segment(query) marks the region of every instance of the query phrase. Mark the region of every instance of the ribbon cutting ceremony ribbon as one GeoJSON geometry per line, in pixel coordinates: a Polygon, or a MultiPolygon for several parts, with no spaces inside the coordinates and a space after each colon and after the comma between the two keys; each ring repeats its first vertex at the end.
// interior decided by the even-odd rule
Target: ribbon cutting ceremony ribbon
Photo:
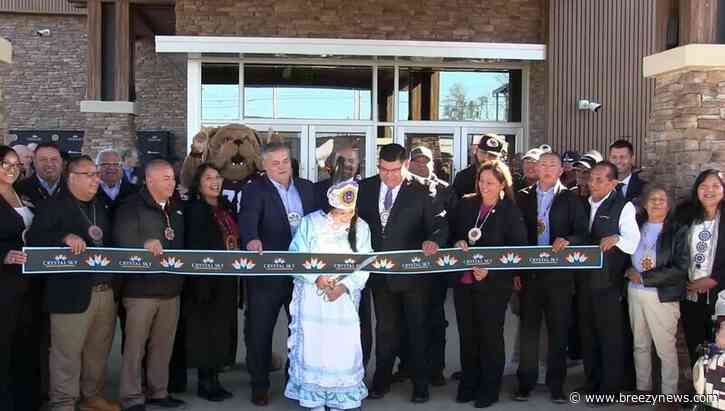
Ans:
{"type": "Polygon", "coordinates": [[[144,249],[105,248],[88,248],[83,254],[74,255],[69,248],[53,247],[26,247],[22,250],[29,255],[22,272],[29,275],[40,274],[46,275],[79,272],[85,273],[90,272],[124,274],[162,273],[178,275],[193,275],[264,276],[302,274],[341,274],[363,271],[385,274],[424,274],[467,270],[475,266],[493,270],[550,269],[598,269],[602,267],[602,252],[598,246],[572,246],[555,254],[550,247],[534,246],[516,247],[477,247],[465,252],[457,248],[440,249],[435,255],[427,257],[420,251],[395,251],[364,254],[307,253],[266,251],[262,254],[244,251],[167,250],[157,258],[144,249]]]}

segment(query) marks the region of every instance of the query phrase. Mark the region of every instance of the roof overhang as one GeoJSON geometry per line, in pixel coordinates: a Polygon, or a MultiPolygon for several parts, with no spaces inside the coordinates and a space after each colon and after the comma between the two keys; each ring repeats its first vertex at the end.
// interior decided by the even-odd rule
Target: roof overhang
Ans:
{"type": "Polygon", "coordinates": [[[12,63],[12,48],[11,43],[4,38],[0,37],[0,63],[12,63]]]}
{"type": "Polygon", "coordinates": [[[725,45],[719,44],[689,44],[652,55],[644,57],[643,62],[643,75],[647,78],[655,77],[673,73],[691,70],[702,70],[725,69],[725,45]]]}
{"type": "Polygon", "coordinates": [[[468,59],[535,60],[544,60],[546,56],[546,46],[542,44],[508,43],[449,42],[439,41],[376,40],[356,39],[291,38],[249,37],[185,36],[156,36],[156,52],[161,53],[178,53],[201,54],[207,53],[237,55],[253,54],[286,55],[333,56],[357,56],[439,58],[468,59]]]}

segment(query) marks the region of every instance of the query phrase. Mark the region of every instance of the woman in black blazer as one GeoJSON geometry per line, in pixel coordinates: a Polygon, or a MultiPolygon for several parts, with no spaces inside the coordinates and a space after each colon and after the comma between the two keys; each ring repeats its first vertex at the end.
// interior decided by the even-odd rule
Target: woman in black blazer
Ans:
{"type": "Polygon", "coordinates": [[[26,255],[21,250],[24,244],[23,233],[32,224],[33,212],[23,203],[13,187],[21,172],[22,165],[18,156],[12,148],[0,144],[0,222],[0,309],[1,315],[0,324],[0,410],[29,410],[38,408],[40,382],[38,378],[39,356],[40,349],[38,336],[33,334],[34,327],[27,320],[32,321],[34,310],[40,303],[32,298],[29,280],[21,277],[20,267],[26,260],[26,255]]]}
{"type": "MultiPolygon", "coordinates": [[[[210,401],[221,401],[231,398],[232,394],[225,390],[219,383],[218,374],[223,367],[234,364],[236,352],[237,330],[237,303],[238,281],[236,276],[197,276],[187,280],[182,298],[182,315],[184,320],[183,335],[187,368],[198,368],[198,395],[210,401]]],[[[239,235],[235,215],[221,193],[223,180],[217,167],[207,163],[199,166],[194,176],[190,189],[190,199],[185,211],[185,227],[188,233],[185,243],[186,249],[203,250],[239,250],[239,235]]]]}
{"type": "MultiPolygon", "coordinates": [[[[463,403],[475,400],[476,409],[487,407],[498,401],[505,361],[505,353],[503,333],[506,308],[513,289],[513,273],[509,271],[490,271],[476,266],[472,271],[464,272],[458,279],[454,291],[454,297],[461,344],[462,377],[458,389],[456,401],[463,403]]],[[[476,194],[465,196],[458,204],[451,223],[453,238],[457,247],[466,250],[470,247],[495,246],[522,246],[527,244],[526,228],[520,210],[516,207],[513,196],[511,175],[507,166],[501,162],[496,161],[483,164],[477,173],[476,194]]]]}

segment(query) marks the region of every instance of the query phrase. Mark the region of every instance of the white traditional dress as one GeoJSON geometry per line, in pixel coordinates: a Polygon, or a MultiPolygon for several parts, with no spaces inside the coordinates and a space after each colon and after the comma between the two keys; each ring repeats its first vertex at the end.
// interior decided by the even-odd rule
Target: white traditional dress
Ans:
{"type": "MultiPolygon", "coordinates": [[[[293,295],[290,306],[291,318],[289,344],[289,378],[285,392],[286,397],[299,401],[300,405],[307,408],[326,407],[340,409],[358,408],[368,392],[363,380],[365,372],[363,366],[358,309],[361,293],[370,274],[362,272],[356,272],[338,280],[349,290],[332,303],[321,296],[315,283],[318,275],[295,275],[293,295]]],[[[290,251],[322,253],[351,253],[346,227],[335,230],[325,212],[318,211],[304,217],[290,246],[290,251]]],[[[357,218],[357,253],[372,253],[369,226],[363,220],[357,218]]]]}

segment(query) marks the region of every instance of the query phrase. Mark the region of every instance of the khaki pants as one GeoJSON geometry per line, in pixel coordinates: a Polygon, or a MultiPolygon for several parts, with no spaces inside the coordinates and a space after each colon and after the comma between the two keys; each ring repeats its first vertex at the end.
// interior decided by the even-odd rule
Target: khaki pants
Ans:
{"type": "Polygon", "coordinates": [[[102,396],[107,362],[115,332],[116,316],[116,306],[113,289],[92,292],[90,303],[85,312],[76,314],[50,314],[51,340],[49,359],[50,383],[50,409],[54,411],[73,411],[79,398],[90,399],[102,396]]]}
{"type": "Polygon", "coordinates": [[[147,391],[149,399],[160,399],[168,396],[169,365],[172,354],[179,314],[180,297],[166,299],[150,298],[123,298],[123,304],[126,311],[125,340],[121,371],[120,392],[121,404],[123,408],[146,403],[142,385],[142,363],[145,353],[147,364],[147,391]],[[148,353],[144,352],[148,341],[148,353]]]}
{"type": "Polygon", "coordinates": [[[676,345],[676,338],[678,323],[680,316],[679,302],[660,303],[657,291],[644,290],[630,287],[628,291],[628,298],[630,319],[634,340],[634,360],[636,376],[636,389],[641,390],[652,390],[652,370],[651,351],[653,340],[661,365],[662,394],[677,394],[679,369],[676,345]]]}

